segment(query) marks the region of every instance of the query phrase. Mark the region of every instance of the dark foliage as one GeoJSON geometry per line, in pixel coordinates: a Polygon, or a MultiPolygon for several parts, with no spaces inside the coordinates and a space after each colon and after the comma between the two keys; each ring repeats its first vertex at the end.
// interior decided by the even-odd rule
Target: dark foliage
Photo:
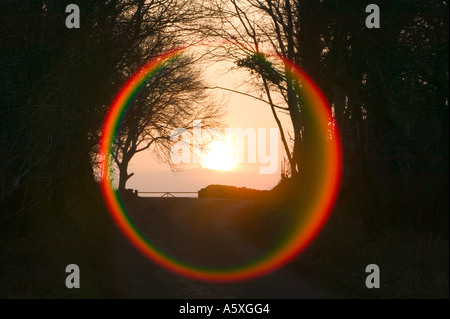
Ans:
{"type": "MultiPolygon", "coordinates": [[[[183,21],[176,1],[151,0],[77,0],[82,16],[82,29],[67,29],[64,24],[69,0],[0,0],[0,297],[51,297],[69,294],[64,287],[55,291],[50,273],[58,273],[58,287],[65,265],[78,261],[84,267],[92,280],[91,296],[104,296],[106,292],[95,289],[103,284],[90,269],[105,268],[103,247],[108,238],[109,220],[93,173],[94,157],[100,129],[108,106],[125,79],[136,70],[142,60],[158,52],[156,34],[163,36],[167,27],[171,28],[183,21]]],[[[364,22],[366,1],[305,0],[299,1],[249,1],[267,14],[266,18],[280,28],[271,35],[285,56],[299,65],[318,83],[332,106],[342,138],[344,165],[342,185],[336,209],[344,220],[351,215],[359,216],[371,237],[379,236],[388,230],[409,228],[430,235],[428,239],[448,237],[449,219],[449,66],[448,1],[428,0],[377,1],[382,10],[381,29],[366,29],[364,22]]],[[[284,79],[268,64],[255,56],[240,61],[240,65],[261,73],[284,93],[294,124],[292,168],[302,170],[299,158],[302,140],[301,110],[289,79],[284,79]]],[[[254,199],[265,197],[267,192],[217,185],[199,191],[199,197],[254,199]]],[[[271,192],[286,197],[285,207],[298,200],[295,183],[290,180],[271,192]]],[[[272,214],[268,220],[279,220],[272,214]]]]}
{"type": "MultiPolygon", "coordinates": [[[[54,287],[60,287],[62,291],[52,291],[53,273],[64,274],[65,265],[78,262],[86,274],[97,266],[97,273],[103,271],[105,254],[104,245],[108,240],[109,219],[94,174],[95,154],[103,119],[115,93],[123,84],[126,77],[135,72],[138,66],[157,50],[155,35],[179,20],[182,11],[177,2],[135,0],[115,1],[80,0],[76,2],[81,12],[81,29],[67,29],[65,7],[74,1],[15,1],[1,0],[0,5],[0,252],[0,296],[48,297],[70,295],[60,278],[54,287]]],[[[101,276],[91,281],[93,287],[77,293],[85,295],[106,293],[96,291],[95,282],[101,287],[101,276]]]]}

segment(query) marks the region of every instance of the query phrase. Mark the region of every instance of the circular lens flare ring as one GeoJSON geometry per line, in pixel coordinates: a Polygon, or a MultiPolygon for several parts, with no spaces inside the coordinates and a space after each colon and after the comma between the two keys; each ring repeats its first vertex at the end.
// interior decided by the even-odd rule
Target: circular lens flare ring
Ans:
{"type": "Polygon", "coordinates": [[[145,83],[165,65],[175,62],[184,52],[187,48],[178,48],[167,52],[149,61],[131,77],[118,93],[109,109],[103,125],[100,142],[99,155],[102,160],[100,169],[101,173],[101,190],[108,209],[115,223],[130,242],[143,254],[161,266],[181,275],[204,281],[223,282],[246,280],[266,274],[280,267],[290,261],[305,249],[320,231],[327,220],[336,199],[340,184],[342,155],[339,134],[335,124],[330,130],[330,123],[332,119],[331,110],[323,94],[314,82],[302,69],[286,58],[279,57],[285,65],[291,69],[292,76],[302,84],[302,93],[308,101],[307,105],[314,117],[316,124],[316,131],[321,132],[321,136],[328,136],[328,140],[322,140],[323,165],[317,169],[322,170],[323,181],[321,187],[317,191],[314,202],[310,207],[310,211],[307,219],[284,244],[275,251],[272,251],[262,258],[244,266],[226,270],[213,270],[190,266],[174,259],[166,255],[145,238],[129,217],[116,191],[114,190],[108,174],[110,170],[109,158],[113,144],[115,135],[124,113],[131,103],[134,96],[145,83]]]}

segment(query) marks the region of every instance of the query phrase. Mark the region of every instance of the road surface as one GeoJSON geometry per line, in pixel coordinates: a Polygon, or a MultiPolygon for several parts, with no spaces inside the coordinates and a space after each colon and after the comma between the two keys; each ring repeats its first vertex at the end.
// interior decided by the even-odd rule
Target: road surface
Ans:
{"type": "MultiPolygon", "coordinates": [[[[133,220],[142,232],[159,248],[167,254],[189,264],[214,267],[239,265],[261,254],[263,248],[251,243],[247,235],[238,227],[237,220],[253,206],[253,201],[220,199],[174,198],[137,198],[128,204],[128,211],[133,220]]],[[[212,283],[193,280],[168,271],[143,256],[117,231],[110,242],[110,264],[112,275],[111,281],[115,297],[122,298],[252,298],[260,299],[271,298],[339,298],[344,296],[317,285],[316,281],[293,271],[287,266],[265,276],[242,282],[228,283],[212,283]]]]}

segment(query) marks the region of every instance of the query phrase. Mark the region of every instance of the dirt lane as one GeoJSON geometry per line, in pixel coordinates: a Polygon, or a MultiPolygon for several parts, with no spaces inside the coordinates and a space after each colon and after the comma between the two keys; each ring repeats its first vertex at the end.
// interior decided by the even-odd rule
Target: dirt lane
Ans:
{"type": "MultiPolygon", "coordinates": [[[[252,201],[217,199],[172,198],[138,198],[129,205],[128,210],[134,222],[151,241],[165,253],[181,261],[194,265],[214,267],[239,265],[246,261],[250,261],[262,253],[262,249],[250,243],[235,224],[239,214],[245,214],[252,205],[252,201]]],[[[280,269],[266,276],[247,281],[234,283],[207,283],[189,279],[167,271],[144,257],[132,247],[118,231],[111,242],[111,260],[112,282],[115,292],[115,297],[126,298],[335,298],[339,296],[314,285],[311,279],[301,277],[285,268],[280,269]]]]}

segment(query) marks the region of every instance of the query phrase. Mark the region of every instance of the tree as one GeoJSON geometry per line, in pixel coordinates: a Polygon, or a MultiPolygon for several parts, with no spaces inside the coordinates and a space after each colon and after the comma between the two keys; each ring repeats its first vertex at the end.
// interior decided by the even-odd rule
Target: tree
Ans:
{"type": "MultiPolygon", "coordinates": [[[[229,6],[224,1],[217,4],[220,9],[216,11],[222,22],[222,27],[219,31],[212,26],[205,31],[215,36],[229,39],[236,44],[236,50],[227,50],[236,61],[238,66],[249,69],[260,77],[260,85],[267,98],[267,102],[271,107],[272,113],[278,126],[290,168],[290,174],[295,177],[301,172],[301,162],[306,159],[301,157],[307,152],[301,152],[305,147],[305,137],[309,134],[301,115],[302,111],[301,97],[295,88],[299,85],[296,79],[289,76],[291,70],[287,64],[281,65],[276,65],[269,61],[269,57],[262,52],[267,51],[273,51],[295,63],[301,66],[303,61],[300,52],[300,43],[305,36],[306,31],[300,30],[300,23],[306,23],[300,15],[305,9],[301,8],[299,2],[285,1],[259,1],[253,0],[243,1],[233,0],[229,6]],[[287,112],[293,129],[283,127],[276,110],[287,112]],[[277,96],[285,103],[286,107],[279,107],[276,102],[277,96]],[[289,131],[293,134],[291,146],[286,135],[289,131]]],[[[308,40],[311,44],[310,48],[317,44],[313,51],[320,51],[320,32],[313,27],[308,25],[312,32],[308,32],[308,40]]]]}
{"type": "Polygon", "coordinates": [[[119,170],[119,177],[118,190],[125,190],[126,181],[135,173],[128,174],[128,165],[135,154],[148,149],[153,145],[160,150],[159,154],[166,163],[173,167],[170,157],[171,135],[173,130],[181,128],[191,131],[193,127],[193,120],[201,120],[203,129],[213,126],[220,127],[218,121],[221,115],[220,109],[221,105],[210,99],[205,92],[205,85],[201,79],[201,71],[193,65],[194,57],[188,56],[178,60],[174,65],[167,66],[149,81],[139,94],[123,120],[116,136],[113,155],[114,160],[119,170]]]}
{"type": "Polygon", "coordinates": [[[66,15],[65,8],[71,1],[1,1],[2,26],[0,32],[0,67],[2,72],[1,103],[2,147],[1,188],[0,202],[2,215],[19,214],[25,212],[51,196],[65,198],[64,192],[72,192],[58,187],[65,179],[68,186],[73,179],[83,184],[93,183],[93,158],[103,119],[109,104],[127,76],[145,61],[163,51],[171,40],[174,47],[181,42],[181,37],[186,35],[181,22],[189,23],[198,16],[188,0],[161,1],[157,0],[89,1],[78,1],[82,16],[81,29],[66,29],[64,22],[66,15]]]}
{"type": "Polygon", "coordinates": [[[376,233],[381,224],[388,224],[394,221],[429,220],[417,207],[429,207],[428,211],[437,211],[433,204],[424,202],[420,193],[438,197],[437,202],[442,203],[446,198],[448,167],[442,164],[448,159],[448,74],[447,70],[448,62],[448,3],[436,1],[383,1],[378,3],[382,13],[381,29],[368,29],[365,25],[365,5],[357,0],[344,2],[311,0],[234,0],[230,5],[220,1],[214,6],[220,8],[218,15],[222,20],[221,30],[215,30],[212,25],[205,31],[236,43],[239,49],[233,52],[233,58],[260,77],[260,84],[271,104],[270,95],[281,95],[291,118],[294,144],[289,149],[285,146],[293,175],[302,171],[302,149],[308,134],[302,114],[301,98],[295,95],[295,79],[273,77],[277,67],[254,57],[267,50],[273,50],[299,65],[318,83],[331,105],[335,121],[340,130],[343,144],[344,168],[341,201],[359,213],[371,233],[376,233]],[[438,181],[439,186],[432,184],[431,180],[438,181]]]}
{"type": "MultiPolygon", "coordinates": [[[[14,295],[22,287],[31,287],[26,296],[43,296],[49,291],[40,288],[52,286],[48,279],[48,269],[63,269],[78,253],[81,269],[85,269],[88,277],[93,264],[102,262],[101,257],[92,250],[94,246],[80,244],[80,237],[101,247],[108,221],[102,217],[105,209],[98,185],[94,178],[94,158],[90,155],[95,151],[103,121],[113,97],[124,83],[124,79],[151,57],[157,55],[159,39],[173,38],[172,34],[183,36],[186,32],[181,25],[183,21],[190,22],[197,16],[188,0],[100,0],[80,0],[76,2],[81,11],[81,25],[79,29],[69,29],[65,27],[66,6],[73,1],[33,0],[16,1],[0,0],[0,253],[0,260],[4,270],[0,277],[0,294],[14,295]],[[41,266],[17,274],[18,265],[36,263],[41,266]],[[4,285],[12,271],[14,278],[28,278],[22,282],[4,285]],[[96,225],[95,229],[88,230],[89,225],[96,225]],[[25,252],[21,247],[29,247],[25,252]]],[[[89,282],[93,283],[98,279],[90,277],[89,282]]]]}

